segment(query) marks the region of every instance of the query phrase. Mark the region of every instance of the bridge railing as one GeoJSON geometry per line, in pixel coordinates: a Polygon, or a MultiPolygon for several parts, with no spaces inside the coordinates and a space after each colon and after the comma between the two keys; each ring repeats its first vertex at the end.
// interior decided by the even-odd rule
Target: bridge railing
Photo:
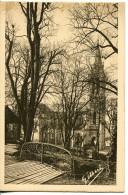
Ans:
{"type": "Polygon", "coordinates": [[[64,148],[60,147],[61,146],[56,146],[52,144],[48,143],[36,142],[27,142],[23,144],[21,149],[20,158],[22,160],[34,160],[39,161],[42,163],[50,164],[51,165],[57,168],[59,168],[68,173],[74,174],[74,161],[72,156],[70,152],[64,148]]]}

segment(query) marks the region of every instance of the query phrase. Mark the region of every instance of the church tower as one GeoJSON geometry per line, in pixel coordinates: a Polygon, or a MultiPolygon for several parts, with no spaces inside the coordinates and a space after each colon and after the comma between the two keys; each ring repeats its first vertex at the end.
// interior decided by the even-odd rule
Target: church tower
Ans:
{"type": "Polygon", "coordinates": [[[89,81],[90,85],[89,89],[90,97],[90,101],[88,109],[89,109],[89,113],[88,130],[88,139],[91,145],[92,143],[92,146],[95,139],[95,141],[97,150],[99,151],[99,149],[104,149],[105,145],[105,130],[103,124],[102,126],[102,122],[105,118],[105,113],[104,115],[105,109],[105,88],[104,90],[105,85],[102,81],[105,79],[104,68],[104,64],[102,63],[102,59],[101,52],[99,47],[98,45],[95,51],[92,55],[90,55],[87,62],[90,68],[89,81]],[[102,82],[102,86],[101,88],[101,84],[102,82]]]}

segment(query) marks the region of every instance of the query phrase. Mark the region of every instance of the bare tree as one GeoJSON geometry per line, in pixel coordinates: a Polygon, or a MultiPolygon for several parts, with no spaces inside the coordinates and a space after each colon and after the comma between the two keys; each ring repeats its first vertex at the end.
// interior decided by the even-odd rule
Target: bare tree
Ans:
{"type": "MultiPolygon", "coordinates": [[[[74,135],[76,128],[81,128],[79,127],[81,126],[77,127],[77,123],[81,114],[82,111],[86,106],[90,100],[88,96],[88,89],[86,84],[78,81],[81,79],[81,74],[84,69],[80,67],[80,62],[78,59],[74,58],[74,60],[72,59],[67,60],[66,64],[64,66],[64,61],[60,69],[55,76],[56,84],[56,92],[58,95],[58,105],[57,103],[58,109],[58,117],[60,122],[59,126],[62,126],[61,132],[63,140],[64,146],[65,148],[70,149],[70,142],[74,135]]],[[[83,124],[84,123],[80,124],[83,125],[83,124]]]]}
{"type": "Polygon", "coordinates": [[[106,102],[105,115],[106,113],[106,119],[102,121],[102,123],[104,126],[108,131],[110,135],[111,139],[111,155],[110,159],[115,162],[116,161],[117,149],[117,99],[115,98],[110,98],[112,99],[108,99],[106,102]]]}
{"type": "Polygon", "coordinates": [[[83,136],[79,134],[81,133],[77,133],[75,136],[75,143],[77,147],[77,155],[79,155],[79,152],[81,156],[81,152],[82,144],[86,136],[86,134],[83,136]]]}
{"type": "MultiPolygon", "coordinates": [[[[114,55],[118,53],[118,4],[116,3],[87,3],[85,4],[75,4],[75,6],[70,9],[71,24],[74,35],[74,37],[73,41],[75,41],[79,47],[80,52],[84,52],[89,53],[93,54],[96,50],[100,48],[102,53],[102,58],[107,59],[114,55]]],[[[117,95],[118,91],[117,84],[115,80],[111,80],[110,77],[105,77],[105,78],[97,80],[94,78],[90,80],[91,79],[86,78],[82,81],[87,82],[89,82],[97,84],[102,88],[106,89],[105,90],[117,95]]]]}
{"type": "Polygon", "coordinates": [[[41,3],[41,10],[39,4],[35,2],[35,3],[30,2],[26,4],[20,3],[20,6],[24,15],[26,19],[26,23],[28,46],[25,45],[26,49],[21,47],[20,42],[16,48],[16,34],[14,24],[10,29],[7,22],[6,30],[6,34],[7,46],[8,46],[6,54],[6,66],[11,85],[14,97],[16,101],[21,122],[23,126],[24,134],[24,141],[30,141],[34,124],[34,119],[37,108],[39,104],[42,100],[45,95],[52,85],[48,78],[51,73],[52,75],[51,65],[58,63],[57,56],[63,52],[58,49],[49,50],[48,45],[44,45],[43,39],[48,39],[47,31],[51,22],[48,13],[52,11],[50,3],[41,3]]]}
{"type": "Polygon", "coordinates": [[[113,55],[113,54],[118,53],[117,38],[118,40],[118,4],[116,3],[88,3],[86,4],[77,4],[70,10],[71,22],[72,27],[75,32],[75,39],[74,39],[78,44],[83,45],[83,50],[86,50],[86,48],[90,48],[93,49],[97,47],[97,45],[94,44],[96,39],[98,38],[99,39],[99,43],[98,45],[104,52],[104,58],[106,59],[113,55]]]}
{"type": "Polygon", "coordinates": [[[117,116],[117,99],[109,99],[111,100],[107,100],[106,103],[105,113],[106,113],[107,120],[106,120],[102,122],[103,124],[110,134],[112,134],[115,128],[115,124],[117,119],[116,120],[117,116]]]}

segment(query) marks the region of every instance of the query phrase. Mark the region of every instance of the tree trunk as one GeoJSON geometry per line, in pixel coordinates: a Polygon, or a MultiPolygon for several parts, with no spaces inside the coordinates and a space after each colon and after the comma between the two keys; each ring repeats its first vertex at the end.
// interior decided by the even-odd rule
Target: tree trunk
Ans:
{"type": "Polygon", "coordinates": [[[64,145],[65,149],[70,150],[70,142],[71,140],[69,136],[67,136],[65,137],[65,141],[64,145]]]}
{"type": "Polygon", "coordinates": [[[113,133],[111,137],[111,155],[110,159],[112,162],[116,162],[117,152],[117,127],[116,125],[113,133]]]}
{"type": "Polygon", "coordinates": [[[30,142],[31,140],[32,133],[34,125],[34,113],[31,113],[29,117],[28,123],[27,124],[27,128],[25,140],[26,142],[30,142]]]}
{"type": "Polygon", "coordinates": [[[65,149],[70,150],[70,140],[69,140],[65,142],[65,147],[64,145],[65,149]]]}
{"type": "Polygon", "coordinates": [[[21,130],[21,121],[18,125],[18,130],[17,128],[18,132],[17,136],[18,140],[20,140],[21,130]]]}
{"type": "Polygon", "coordinates": [[[65,140],[64,145],[65,149],[70,150],[70,140],[71,142],[70,135],[70,131],[68,125],[66,125],[65,130],[65,140]]]}
{"type": "Polygon", "coordinates": [[[100,129],[100,108],[99,111],[99,122],[98,126],[97,139],[97,155],[99,155],[99,141],[100,129]]]}

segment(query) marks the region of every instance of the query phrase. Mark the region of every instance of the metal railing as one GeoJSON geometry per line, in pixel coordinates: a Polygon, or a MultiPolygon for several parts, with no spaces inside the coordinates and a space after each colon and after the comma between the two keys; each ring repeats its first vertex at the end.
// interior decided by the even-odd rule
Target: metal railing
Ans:
{"type": "Polygon", "coordinates": [[[20,157],[21,160],[34,160],[39,161],[42,163],[44,163],[49,164],[57,168],[59,168],[63,170],[68,173],[74,174],[74,161],[73,157],[70,152],[66,149],[59,146],[54,145],[49,143],[35,142],[27,142],[23,144],[21,148],[20,157]]]}

